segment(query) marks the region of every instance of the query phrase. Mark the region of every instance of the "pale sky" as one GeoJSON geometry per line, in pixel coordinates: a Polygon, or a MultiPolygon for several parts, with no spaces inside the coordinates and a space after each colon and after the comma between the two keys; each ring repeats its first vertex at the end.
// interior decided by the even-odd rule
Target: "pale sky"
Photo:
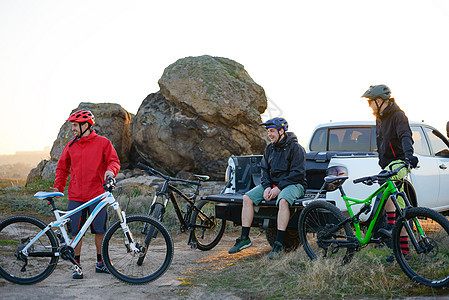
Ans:
{"type": "Polygon", "coordinates": [[[65,119],[80,102],[107,102],[118,103],[128,111],[135,114],[146,95],[159,91],[157,82],[166,67],[178,59],[189,56],[209,55],[230,58],[242,64],[254,80],[263,87],[270,100],[273,114],[280,114],[288,120],[291,128],[305,147],[315,126],[329,121],[374,120],[367,103],[359,97],[373,84],[388,84],[399,105],[412,121],[424,121],[445,133],[445,125],[449,118],[449,37],[449,0],[390,0],[366,1],[360,0],[266,1],[122,1],[0,0],[0,97],[2,112],[0,120],[0,154],[18,151],[39,150],[52,145],[65,119]]]}

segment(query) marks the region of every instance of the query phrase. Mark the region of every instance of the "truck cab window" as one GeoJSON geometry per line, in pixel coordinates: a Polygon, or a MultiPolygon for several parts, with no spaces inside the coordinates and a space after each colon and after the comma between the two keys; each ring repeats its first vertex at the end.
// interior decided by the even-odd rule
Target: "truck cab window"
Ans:
{"type": "Polygon", "coordinates": [[[425,128],[425,129],[427,133],[432,150],[433,154],[436,156],[449,157],[449,146],[447,141],[434,130],[430,128],[425,128]]]}
{"type": "Polygon", "coordinates": [[[430,151],[423,132],[421,127],[411,127],[412,133],[412,137],[414,142],[413,146],[414,150],[414,153],[425,156],[430,156],[430,151]]]}
{"type": "Polygon", "coordinates": [[[370,128],[338,128],[334,129],[329,129],[329,151],[370,151],[370,128]]]}
{"type": "Polygon", "coordinates": [[[326,151],[327,141],[327,128],[323,128],[316,131],[312,139],[310,146],[310,150],[313,151],[326,151]]]}

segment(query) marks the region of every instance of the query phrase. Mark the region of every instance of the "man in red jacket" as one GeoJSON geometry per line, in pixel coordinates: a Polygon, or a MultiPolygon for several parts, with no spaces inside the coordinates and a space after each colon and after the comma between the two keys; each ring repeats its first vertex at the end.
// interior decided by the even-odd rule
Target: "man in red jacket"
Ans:
{"type": "MultiPolygon", "coordinates": [[[[115,177],[120,168],[120,164],[118,156],[114,148],[111,143],[107,138],[97,135],[95,131],[91,128],[95,123],[93,114],[89,111],[78,110],[66,120],[71,122],[72,126],[72,131],[75,137],[64,149],[62,154],[57,164],[57,168],[55,174],[55,183],[53,189],[63,192],[69,175],[71,177],[68,189],[68,210],[74,209],[104,192],[103,184],[108,176],[115,177]]],[[[97,253],[96,273],[109,273],[103,263],[101,256],[101,244],[106,228],[107,211],[104,207],[94,220],[91,226],[92,233],[95,234],[95,242],[97,253]]],[[[71,216],[72,234],[76,235],[82,227],[87,217],[87,212],[91,213],[97,204],[94,204],[80,212],[71,216]]],[[[82,269],[74,265],[72,270],[74,279],[83,279],[83,274],[82,269]]],[[[75,260],[80,264],[80,259],[82,239],[75,248],[75,260]]]]}

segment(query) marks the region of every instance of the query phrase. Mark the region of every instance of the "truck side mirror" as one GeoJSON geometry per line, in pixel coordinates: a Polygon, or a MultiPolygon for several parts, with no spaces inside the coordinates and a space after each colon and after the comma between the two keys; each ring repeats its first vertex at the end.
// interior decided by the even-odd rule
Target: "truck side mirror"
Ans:
{"type": "Polygon", "coordinates": [[[447,123],[446,129],[447,133],[447,137],[449,138],[449,120],[447,123]]]}

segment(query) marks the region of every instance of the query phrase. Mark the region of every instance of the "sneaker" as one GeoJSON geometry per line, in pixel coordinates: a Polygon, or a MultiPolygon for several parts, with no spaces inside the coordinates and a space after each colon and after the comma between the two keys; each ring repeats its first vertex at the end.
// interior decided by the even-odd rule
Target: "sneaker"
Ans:
{"type": "Polygon", "coordinates": [[[384,227],[379,229],[378,232],[387,237],[391,238],[392,234],[392,229],[393,231],[394,224],[388,223],[390,224],[388,224],[384,227]]]}
{"type": "Polygon", "coordinates": [[[269,255],[269,259],[276,259],[280,258],[280,257],[282,253],[283,245],[279,241],[275,241],[273,245],[273,247],[269,255]]]}
{"type": "Polygon", "coordinates": [[[73,279],[83,279],[83,273],[82,269],[78,266],[77,265],[73,265],[72,268],[72,275],[73,279]]]}
{"type": "MultiPolygon", "coordinates": [[[[391,263],[395,261],[395,257],[392,253],[390,256],[386,258],[386,262],[391,263]]],[[[410,254],[403,254],[404,257],[406,261],[409,261],[411,258],[410,254]]]]}
{"type": "Polygon", "coordinates": [[[95,271],[97,273],[103,273],[110,274],[110,273],[106,266],[105,266],[103,262],[102,261],[99,265],[98,261],[96,264],[95,271]]]}
{"type": "Polygon", "coordinates": [[[242,239],[241,237],[237,239],[235,245],[229,250],[229,254],[237,253],[238,252],[242,250],[251,246],[252,244],[250,238],[244,239],[242,239]]]}

